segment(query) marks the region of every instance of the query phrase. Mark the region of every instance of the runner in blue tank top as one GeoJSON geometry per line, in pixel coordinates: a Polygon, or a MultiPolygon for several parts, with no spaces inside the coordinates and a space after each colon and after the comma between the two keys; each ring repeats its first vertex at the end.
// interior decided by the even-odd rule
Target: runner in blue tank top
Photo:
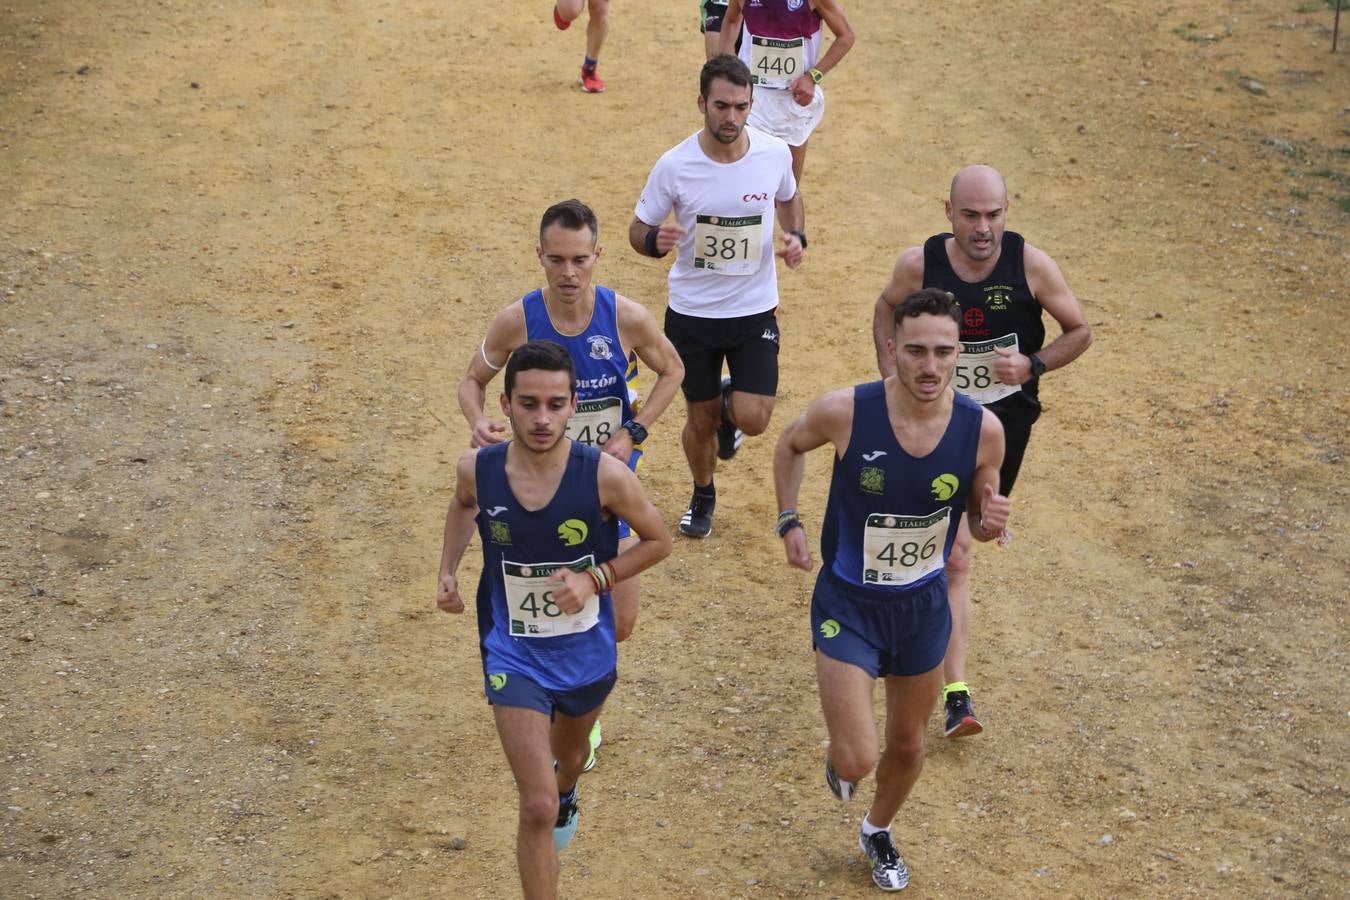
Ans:
{"type": "Polygon", "coordinates": [[[455,573],[476,528],[482,539],[484,560],[477,601],[485,689],[520,798],[517,859],[525,896],[555,896],[558,877],[558,851],[570,841],[578,820],[577,783],[588,755],[588,736],[617,677],[611,586],[650,567],[670,553],[672,540],[657,510],[649,503],[632,471],[610,456],[566,437],[566,425],[577,409],[576,374],[567,351],[553,342],[526,342],[509,356],[500,406],[513,427],[514,440],[464,452],[458,463],[455,494],[447,513],[437,595],[437,607],[452,614],[465,611],[455,573]],[[617,517],[627,518],[639,537],[631,547],[618,554],[617,517]]]}
{"type": "MultiPolygon", "coordinates": [[[[1001,491],[1011,494],[1032,429],[1041,411],[1036,392],[1042,375],[1070,364],[1092,344],[1091,329],[1080,305],[1057,264],[1047,253],[1023,241],[1021,235],[1005,230],[1009,196],[1002,176],[989,166],[965,166],[954,178],[944,208],[953,232],[932,236],[923,245],[907,248],[896,261],[891,279],[877,301],[873,322],[878,365],[883,378],[895,369],[886,348],[894,304],[924,286],[953,292],[962,309],[962,351],[954,386],[996,414],[1005,429],[1005,452],[1000,474],[1001,491]],[[1046,345],[1042,313],[1049,313],[1063,333],[1046,345]]],[[[983,727],[973,711],[965,666],[972,608],[970,581],[971,537],[962,527],[947,564],[953,625],[944,667],[945,736],[953,739],[980,733],[983,727]]]]}
{"type": "Polygon", "coordinates": [[[774,474],[780,513],[777,525],[790,564],[810,572],[813,562],[796,508],[807,452],[829,443],[837,450],[821,535],[822,566],[813,593],[811,614],[820,697],[830,741],[825,764],[826,782],[839,799],[851,799],[859,781],[875,768],[878,786],[860,832],[859,845],[871,864],[874,882],[885,891],[901,890],[910,877],[890,835],[890,825],[919,777],[923,762],[925,724],[941,690],[941,666],[952,627],[944,568],[964,513],[976,538],[989,541],[1003,532],[1011,508],[1007,497],[999,493],[999,469],[1003,454],[1003,428],[996,417],[950,387],[959,354],[959,307],[950,293],[927,288],[908,295],[895,308],[888,348],[896,373],[884,380],[824,394],[784,431],[775,449],[774,474]],[[871,698],[876,678],[886,679],[885,752],[880,754],[871,698]]]}
{"type": "MultiPolygon", "coordinates": [[[[538,253],[548,284],[501,310],[488,327],[486,336],[472,357],[458,391],[459,404],[471,428],[471,446],[484,447],[504,440],[505,424],[484,412],[486,388],[511,352],[528,340],[551,339],[566,348],[577,366],[579,408],[569,425],[568,437],[598,448],[637,469],[647,433],[678,391],[684,376],[683,363],[649,311],[634,301],[591,282],[603,249],[598,242],[598,223],[592,210],[579,200],[568,200],[551,206],[541,218],[538,253]],[[638,401],[638,360],[657,376],[645,403],[638,401]]],[[[618,584],[613,591],[616,639],[625,641],[635,626],[640,607],[639,582],[635,579],[618,584]]],[[[626,523],[619,522],[620,549],[632,543],[626,523]]],[[[598,722],[592,737],[593,750],[602,742],[598,722]]],[[[596,763],[593,751],[587,763],[588,770],[596,763]]]]}

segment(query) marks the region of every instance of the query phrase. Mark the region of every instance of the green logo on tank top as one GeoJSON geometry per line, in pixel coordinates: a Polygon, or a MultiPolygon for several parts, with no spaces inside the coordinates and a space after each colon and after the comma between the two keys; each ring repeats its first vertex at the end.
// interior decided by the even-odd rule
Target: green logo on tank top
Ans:
{"type": "Polygon", "coordinates": [[[933,496],[940,501],[945,501],[951,498],[959,488],[959,478],[949,473],[945,473],[935,478],[931,484],[933,496]]]}
{"type": "Polygon", "coordinates": [[[558,526],[557,533],[564,546],[576,546],[584,542],[588,535],[588,527],[584,521],[571,517],[558,526]]]}
{"type": "Polygon", "coordinates": [[[878,467],[864,467],[860,469],[859,482],[860,489],[864,492],[872,494],[882,494],[884,490],[884,470],[878,467]]]}
{"type": "Polygon", "coordinates": [[[489,536],[491,541],[496,544],[505,545],[512,545],[512,540],[510,530],[507,522],[495,521],[489,522],[489,536]]]}

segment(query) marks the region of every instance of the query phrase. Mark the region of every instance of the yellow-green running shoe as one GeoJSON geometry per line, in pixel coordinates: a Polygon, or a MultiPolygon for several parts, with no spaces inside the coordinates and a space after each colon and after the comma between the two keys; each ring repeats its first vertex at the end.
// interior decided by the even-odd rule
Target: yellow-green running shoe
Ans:
{"type": "Polygon", "coordinates": [[[601,722],[597,719],[589,735],[589,745],[590,751],[583,768],[583,772],[589,772],[596,766],[596,751],[602,744],[601,722]]]}

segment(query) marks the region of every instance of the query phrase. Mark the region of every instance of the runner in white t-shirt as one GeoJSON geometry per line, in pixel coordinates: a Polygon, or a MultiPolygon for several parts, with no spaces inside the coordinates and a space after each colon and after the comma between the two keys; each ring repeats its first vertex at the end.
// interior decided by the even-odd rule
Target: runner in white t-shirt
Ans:
{"type": "Polygon", "coordinates": [[[766,430],[774,407],[778,376],[777,282],[775,257],[782,257],[790,269],[800,265],[806,244],[801,203],[786,143],[745,125],[753,103],[750,73],[743,61],[725,54],[708,61],[701,72],[699,105],[705,128],[665,153],[654,167],[636,207],[628,238],[637,252],[657,258],[679,248],[670,275],[665,330],[685,365],[683,387],[688,413],[682,439],[694,482],[693,498],[679,526],[685,535],[704,538],[710,533],[715,500],[714,475],[718,458],[732,458],[743,434],[756,435],[766,430]],[[721,377],[724,360],[731,378],[721,377]]]}

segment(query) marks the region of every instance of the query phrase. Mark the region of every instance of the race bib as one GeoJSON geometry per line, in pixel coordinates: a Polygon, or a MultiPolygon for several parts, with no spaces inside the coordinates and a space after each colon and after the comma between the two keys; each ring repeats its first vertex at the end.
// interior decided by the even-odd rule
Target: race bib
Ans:
{"type": "Polygon", "coordinates": [[[799,37],[794,39],[773,39],[751,35],[751,71],[753,84],[778,89],[787,89],[805,70],[805,58],[803,48],[804,39],[799,37]]]}
{"type": "Polygon", "coordinates": [[[575,441],[592,446],[600,447],[618,430],[622,419],[622,403],[619,397],[607,397],[591,400],[579,401],[577,411],[569,421],[566,430],[566,436],[575,441]]]}
{"type": "Polygon", "coordinates": [[[944,566],[944,547],[949,526],[951,507],[947,507],[929,516],[917,517],[872,514],[868,516],[864,531],[863,582],[869,584],[898,587],[911,584],[944,566]]]}
{"type": "Polygon", "coordinates": [[[561,568],[582,571],[594,564],[593,557],[589,555],[575,561],[524,565],[502,560],[503,576],[509,613],[509,630],[512,637],[529,638],[545,638],[588,631],[597,624],[599,615],[599,597],[591,593],[580,612],[573,615],[565,614],[552,599],[555,584],[550,577],[561,568]]]}
{"type": "Polygon", "coordinates": [[[762,215],[745,216],[736,218],[698,215],[696,219],[694,268],[730,275],[750,275],[759,270],[762,250],[762,215]]]}
{"type": "Polygon", "coordinates": [[[1009,385],[999,380],[995,370],[995,363],[998,358],[995,347],[1018,349],[1018,340],[1016,334],[1009,334],[991,341],[977,342],[963,342],[953,382],[956,389],[983,406],[1020,391],[1021,385],[1009,385]]]}

